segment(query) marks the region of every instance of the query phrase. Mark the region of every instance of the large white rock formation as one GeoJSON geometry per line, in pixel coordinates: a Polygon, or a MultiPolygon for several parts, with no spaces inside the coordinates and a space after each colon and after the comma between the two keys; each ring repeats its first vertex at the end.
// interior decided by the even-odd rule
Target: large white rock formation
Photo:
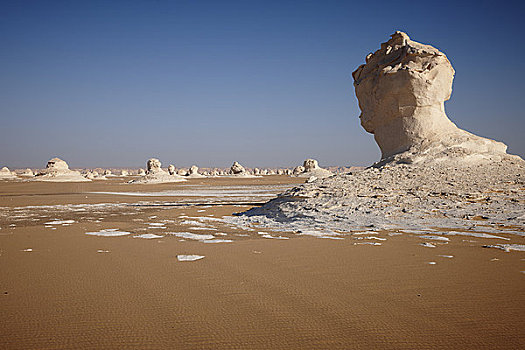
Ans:
{"type": "Polygon", "coordinates": [[[175,174],[171,175],[167,172],[161,168],[161,163],[157,158],[152,158],[147,161],[147,170],[146,174],[139,179],[131,181],[129,183],[151,184],[166,183],[186,181],[183,177],[175,174]]]}
{"type": "Polygon", "coordinates": [[[353,73],[355,91],[359,102],[361,124],[368,132],[372,133],[382,153],[382,161],[418,162],[440,159],[460,158],[463,162],[473,160],[497,160],[504,156],[507,147],[502,143],[474,135],[458,128],[445,114],[444,102],[451,98],[452,84],[455,72],[446,55],[434,47],[413,41],[404,32],[395,32],[386,43],[382,43],[380,49],[366,57],[366,63],[357,68],[353,73]]]}
{"type": "Polygon", "coordinates": [[[52,158],[47,162],[46,169],[36,175],[34,179],[39,181],[60,182],[85,182],[90,180],[81,175],[79,171],[70,170],[68,164],[63,160],[59,158],[52,158]]]}
{"type": "MultiPolygon", "coordinates": [[[[335,236],[342,232],[354,232],[387,230],[397,235],[407,228],[422,235],[446,235],[456,230],[462,235],[472,231],[476,235],[503,233],[507,235],[498,238],[509,240],[507,236],[519,237],[525,235],[525,162],[519,157],[506,154],[506,146],[502,143],[474,135],[459,128],[449,120],[445,113],[444,102],[450,98],[454,71],[447,57],[437,49],[413,41],[404,33],[396,32],[388,42],[382,44],[380,49],[366,58],[366,63],[353,72],[355,89],[361,110],[361,124],[367,131],[372,133],[382,152],[382,160],[370,168],[356,170],[297,186],[262,206],[254,208],[236,218],[241,226],[253,225],[258,230],[267,227],[296,232],[332,232],[335,236]]],[[[303,168],[316,168],[315,162],[306,161],[303,168]]]]}
{"type": "Polygon", "coordinates": [[[174,175],[176,174],[176,170],[174,165],[172,164],[171,163],[168,167],[168,172],[170,175],[174,175]]]}

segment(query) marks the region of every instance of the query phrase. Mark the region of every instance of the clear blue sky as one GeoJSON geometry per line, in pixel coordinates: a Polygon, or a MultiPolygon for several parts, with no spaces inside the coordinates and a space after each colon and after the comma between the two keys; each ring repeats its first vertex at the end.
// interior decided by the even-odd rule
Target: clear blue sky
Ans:
{"type": "Polygon", "coordinates": [[[371,134],[367,134],[359,125],[359,112],[350,73],[395,30],[406,31],[414,40],[434,45],[446,53],[456,70],[453,95],[446,107],[449,117],[461,127],[480,135],[504,141],[512,153],[525,156],[525,123],[523,102],[525,89],[523,5],[518,2],[494,1],[250,1],[91,1],[0,1],[0,166],[19,167],[43,167],[49,158],[59,156],[75,167],[144,166],[146,159],[156,156],[166,165],[230,166],[234,159],[247,166],[293,166],[310,157],[318,158],[321,165],[367,165],[379,159],[379,152],[371,134]]]}

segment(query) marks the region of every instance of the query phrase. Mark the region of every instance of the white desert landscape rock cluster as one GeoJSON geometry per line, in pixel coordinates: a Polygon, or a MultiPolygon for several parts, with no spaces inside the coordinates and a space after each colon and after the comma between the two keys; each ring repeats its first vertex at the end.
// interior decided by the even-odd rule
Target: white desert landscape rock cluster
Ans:
{"type": "Polygon", "coordinates": [[[382,159],[369,168],[308,183],[290,190],[264,205],[241,214],[237,219],[243,224],[257,223],[265,226],[299,231],[311,228],[340,231],[380,229],[390,230],[409,229],[425,231],[459,229],[481,232],[506,232],[524,235],[525,221],[525,163],[520,157],[507,154],[503,143],[477,136],[460,129],[450,121],[445,113],[444,103],[451,95],[454,71],[447,57],[434,47],[412,41],[405,33],[397,32],[378,51],[367,56],[366,62],[353,73],[355,88],[361,110],[361,124],[368,132],[372,133],[382,153],[382,159]]]}
{"type": "Polygon", "coordinates": [[[81,174],[79,171],[70,170],[68,164],[63,160],[59,158],[51,158],[47,163],[45,170],[37,174],[34,179],[39,181],[60,182],[80,182],[91,181],[90,179],[83,176],[81,174]]]}
{"type": "Polygon", "coordinates": [[[130,181],[130,183],[140,183],[144,184],[151,183],[165,183],[186,181],[186,179],[181,176],[171,172],[167,172],[161,168],[161,163],[157,158],[152,158],[147,161],[147,171],[141,176],[142,172],[139,170],[140,179],[130,181]]]}

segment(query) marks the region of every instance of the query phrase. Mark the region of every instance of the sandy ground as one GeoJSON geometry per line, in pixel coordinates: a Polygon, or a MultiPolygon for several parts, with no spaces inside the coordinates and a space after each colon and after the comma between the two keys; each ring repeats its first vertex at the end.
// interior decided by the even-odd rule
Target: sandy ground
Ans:
{"type": "Polygon", "coordinates": [[[391,349],[517,349],[525,347],[525,253],[480,248],[481,244],[507,243],[472,237],[454,237],[449,244],[436,244],[436,248],[423,247],[421,238],[409,235],[390,237],[379,246],[355,245],[361,241],[348,238],[336,240],[294,236],[290,239],[263,239],[257,232],[221,223],[203,228],[184,226],[182,219],[201,217],[217,218],[247,209],[266,198],[243,196],[231,198],[196,196],[137,196],[97,194],[91,192],[147,192],[240,186],[248,191],[259,186],[291,185],[305,180],[276,176],[252,179],[199,179],[168,185],[127,185],[120,179],[77,184],[29,183],[0,182],[0,349],[391,349]],[[192,232],[196,234],[220,234],[234,242],[211,244],[165,235],[166,231],[192,232]],[[84,233],[117,228],[132,234],[119,237],[97,237],[84,233]],[[182,254],[198,254],[206,257],[192,262],[179,262],[176,256],[182,254]],[[160,239],[143,239],[134,237],[145,232],[163,235],[160,239]],[[83,206],[81,205],[109,203],[117,206],[83,206]]]}

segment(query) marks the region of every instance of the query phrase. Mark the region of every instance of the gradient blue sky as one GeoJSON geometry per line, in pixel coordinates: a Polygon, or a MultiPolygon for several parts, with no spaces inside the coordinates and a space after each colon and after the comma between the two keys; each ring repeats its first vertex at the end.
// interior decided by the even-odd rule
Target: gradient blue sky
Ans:
{"type": "Polygon", "coordinates": [[[235,159],[247,166],[294,166],[309,157],[317,158],[321,165],[367,165],[379,159],[379,152],[371,134],[367,134],[359,125],[359,111],[350,73],[395,30],[406,31],[414,40],[434,45],[446,53],[456,70],[452,99],[446,104],[448,116],[461,127],[477,134],[503,141],[509,145],[509,152],[525,156],[525,123],[523,103],[525,89],[523,7],[520,2],[490,1],[258,1],[0,1],[0,167],[43,167],[49,158],[59,155],[73,167],[107,167],[144,166],[146,159],[156,156],[166,165],[229,166],[235,159]]]}

